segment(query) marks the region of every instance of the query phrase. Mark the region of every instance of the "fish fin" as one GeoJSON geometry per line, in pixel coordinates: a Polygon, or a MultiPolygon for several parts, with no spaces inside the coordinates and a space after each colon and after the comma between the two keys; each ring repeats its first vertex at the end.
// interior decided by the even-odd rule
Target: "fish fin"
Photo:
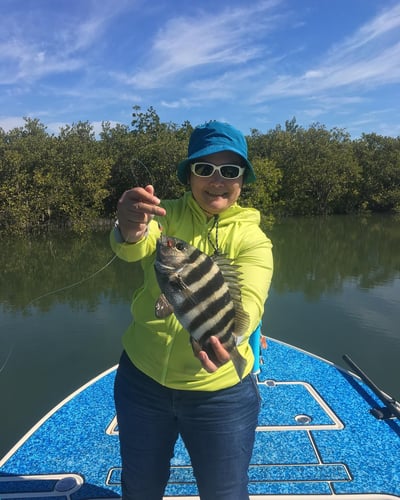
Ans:
{"type": "Polygon", "coordinates": [[[162,293],[156,302],[155,307],[155,313],[156,317],[161,319],[166,317],[173,313],[173,307],[167,299],[165,295],[162,293]]]}
{"type": "Polygon", "coordinates": [[[237,338],[243,336],[248,330],[250,322],[250,318],[247,312],[243,310],[240,285],[240,274],[239,267],[230,259],[222,255],[214,255],[212,258],[219,268],[228,287],[230,295],[234,305],[235,313],[235,330],[234,334],[237,338]]]}
{"type": "Polygon", "coordinates": [[[180,274],[175,272],[176,273],[172,273],[169,278],[169,282],[175,287],[181,290],[184,290],[188,288],[186,284],[182,278],[180,274]]]}
{"type": "Polygon", "coordinates": [[[181,292],[184,296],[190,300],[192,295],[192,293],[190,289],[182,278],[180,274],[176,273],[170,275],[169,281],[173,286],[175,288],[181,292]]]}
{"type": "Polygon", "coordinates": [[[231,359],[240,380],[241,381],[242,381],[243,375],[246,368],[247,362],[245,358],[243,358],[239,352],[236,347],[230,352],[231,359]]]}
{"type": "Polygon", "coordinates": [[[195,300],[194,299],[194,295],[193,291],[185,282],[182,278],[180,274],[176,273],[174,273],[174,274],[170,276],[169,282],[181,293],[183,297],[195,306],[199,305],[199,301],[195,300]]]}
{"type": "Polygon", "coordinates": [[[222,254],[215,254],[210,257],[212,260],[219,268],[223,274],[224,275],[228,275],[232,274],[233,275],[238,274],[237,268],[238,266],[233,263],[232,259],[229,258],[222,254]]]}
{"type": "Polygon", "coordinates": [[[248,329],[250,324],[250,318],[249,314],[245,311],[240,303],[237,307],[235,305],[235,329],[233,333],[234,337],[240,337],[244,336],[248,329]]]}
{"type": "Polygon", "coordinates": [[[241,302],[240,279],[240,274],[239,267],[230,259],[221,255],[216,255],[211,258],[220,270],[226,284],[228,286],[231,297],[234,303],[241,302]]]}

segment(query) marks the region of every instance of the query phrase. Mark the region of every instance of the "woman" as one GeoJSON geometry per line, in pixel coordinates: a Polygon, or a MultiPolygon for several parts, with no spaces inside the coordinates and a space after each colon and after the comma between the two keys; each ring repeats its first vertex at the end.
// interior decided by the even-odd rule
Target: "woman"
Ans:
{"type": "Polygon", "coordinates": [[[178,165],[178,179],[191,187],[180,199],[161,201],[155,196],[153,186],[137,187],[124,192],[118,204],[118,224],[111,234],[111,246],[120,258],[131,262],[141,260],[144,273],[144,284],[133,296],[132,308],[133,320],[123,338],[124,351],[121,357],[115,384],[115,396],[122,461],[122,488],[124,500],[161,500],[169,477],[170,461],[179,433],[189,453],[201,500],[248,500],[248,468],[252,452],[260,402],[255,380],[251,373],[254,358],[248,339],[261,320],[272,275],[272,244],[259,227],[260,217],[258,210],[240,207],[237,203],[243,184],[255,181],[254,170],[247,157],[247,145],[243,134],[229,124],[214,121],[195,128],[189,142],[188,157],[178,165]],[[156,243],[162,229],[163,234],[182,239],[209,255],[218,252],[233,260],[241,272],[241,301],[250,318],[249,330],[238,342],[238,351],[247,363],[241,382],[228,353],[216,337],[210,338],[215,355],[211,360],[203,349],[194,356],[189,340],[189,335],[173,314],[162,320],[155,315],[155,305],[160,294],[154,269],[156,243]]]}

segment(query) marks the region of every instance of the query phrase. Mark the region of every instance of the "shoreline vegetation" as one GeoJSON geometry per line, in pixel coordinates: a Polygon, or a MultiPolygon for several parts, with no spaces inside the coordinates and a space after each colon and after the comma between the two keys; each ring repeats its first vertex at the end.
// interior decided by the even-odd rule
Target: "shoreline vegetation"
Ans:
{"type": "MultiPolygon", "coordinates": [[[[50,134],[38,119],[25,118],[25,125],[6,132],[0,128],[0,233],[38,233],[66,227],[76,233],[82,233],[91,228],[108,225],[114,220],[117,201],[125,190],[136,185],[153,184],[159,198],[174,198],[181,195],[186,188],[178,183],[175,173],[176,166],[186,155],[188,141],[193,128],[188,120],[180,125],[162,122],[153,107],[142,113],[140,106],[134,106],[130,125],[102,123],[102,130],[97,138],[90,122],[80,122],[62,127],[58,135],[50,134]]],[[[363,212],[400,213],[400,137],[389,137],[370,133],[353,140],[345,130],[336,128],[328,130],[320,122],[303,129],[293,118],[265,133],[253,128],[247,138],[250,158],[256,171],[257,183],[244,186],[240,204],[253,206],[261,211],[264,221],[270,222],[277,218],[289,216],[351,214],[363,212]]]]}

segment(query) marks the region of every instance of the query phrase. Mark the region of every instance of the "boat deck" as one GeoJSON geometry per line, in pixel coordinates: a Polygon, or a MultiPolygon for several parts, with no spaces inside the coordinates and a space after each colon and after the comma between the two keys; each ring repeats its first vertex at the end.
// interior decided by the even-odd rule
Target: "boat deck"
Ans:
{"type": "MultiPolygon", "coordinates": [[[[369,410],[383,405],[366,385],[346,371],[297,349],[270,339],[263,353],[258,381],[262,405],[249,474],[249,489],[252,499],[324,499],[339,496],[340,500],[374,499],[379,500],[400,498],[400,425],[398,419],[379,420],[372,416],[369,410]]],[[[68,500],[116,498],[120,495],[120,463],[118,443],[118,428],[114,412],[112,388],[115,372],[114,368],[87,384],[47,415],[0,463],[0,499],[17,499],[25,498],[68,500]]],[[[183,444],[179,439],[171,465],[171,475],[165,494],[166,499],[197,498],[197,490],[188,454],[183,444]]]]}

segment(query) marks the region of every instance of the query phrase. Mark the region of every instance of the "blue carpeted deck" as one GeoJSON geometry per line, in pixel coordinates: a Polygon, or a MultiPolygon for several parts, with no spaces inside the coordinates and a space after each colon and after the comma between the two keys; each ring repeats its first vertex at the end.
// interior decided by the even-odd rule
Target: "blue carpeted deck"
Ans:
{"type": "MultiPolygon", "coordinates": [[[[381,406],[374,395],[358,380],[334,366],[289,346],[271,340],[263,356],[259,377],[259,388],[263,403],[249,475],[251,495],[254,499],[308,496],[312,499],[341,495],[340,500],[355,495],[378,499],[400,498],[400,425],[398,419],[378,420],[369,413],[371,406],[381,406]]],[[[76,394],[44,420],[20,446],[0,462],[0,496],[2,500],[23,498],[81,500],[119,497],[120,492],[120,461],[118,451],[118,430],[114,413],[112,388],[115,370],[111,370],[76,394]]],[[[182,442],[178,441],[172,463],[170,480],[165,497],[192,497],[198,495],[187,452],[182,442]]]]}

